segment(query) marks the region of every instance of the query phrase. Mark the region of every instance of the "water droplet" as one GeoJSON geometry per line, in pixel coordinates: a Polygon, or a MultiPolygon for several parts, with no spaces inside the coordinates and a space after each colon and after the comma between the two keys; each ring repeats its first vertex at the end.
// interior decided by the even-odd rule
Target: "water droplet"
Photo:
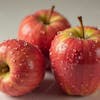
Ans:
{"type": "Polygon", "coordinates": [[[82,59],[82,56],[79,56],[78,58],[79,60],[82,59]]]}
{"type": "Polygon", "coordinates": [[[38,48],[40,50],[38,46],[39,45],[34,45],[34,47],[38,48]]]}
{"type": "Polygon", "coordinates": [[[56,51],[60,53],[62,53],[67,49],[68,45],[62,42],[56,46],[56,51]]]}
{"type": "Polygon", "coordinates": [[[12,62],[14,62],[15,64],[16,60],[14,58],[12,62]]]}
{"type": "Polygon", "coordinates": [[[100,60],[98,59],[96,59],[96,62],[100,63],[100,60]]]}
{"type": "Polygon", "coordinates": [[[60,34],[61,32],[62,31],[58,31],[57,34],[60,34]]]}
{"type": "Polygon", "coordinates": [[[10,52],[11,56],[14,52],[12,51],[10,52]]]}
{"type": "Polygon", "coordinates": [[[8,46],[8,50],[9,49],[12,47],[8,46]]]}
{"type": "Polygon", "coordinates": [[[5,52],[7,48],[6,46],[1,46],[0,48],[0,52],[2,53],[6,53],[5,52]]]}
{"type": "Polygon", "coordinates": [[[76,49],[73,49],[73,52],[76,52],[76,49]]]}
{"type": "Polygon", "coordinates": [[[24,55],[26,55],[26,52],[23,52],[24,55]]]}
{"type": "Polygon", "coordinates": [[[69,58],[67,55],[66,59],[68,60],[69,58]]]}
{"type": "Polygon", "coordinates": [[[50,52],[50,55],[52,55],[52,52],[50,52]]]}
{"type": "Polygon", "coordinates": [[[74,34],[71,32],[68,34],[71,36],[74,34]]]}
{"type": "Polygon", "coordinates": [[[46,35],[45,31],[41,31],[40,33],[44,35],[45,33],[46,35]]]}
{"type": "Polygon", "coordinates": [[[74,56],[73,52],[72,54],[71,54],[73,58],[74,56]]]}
{"type": "Polygon", "coordinates": [[[96,55],[99,59],[100,57],[100,48],[97,48],[95,52],[96,52],[96,55]]]}
{"type": "Polygon", "coordinates": [[[18,50],[18,48],[13,48],[14,50],[18,50]]]}
{"type": "Polygon", "coordinates": [[[63,86],[63,84],[64,83],[60,82],[60,86],[63,86]]]}
{"type": "Polygon", "coordinates": [[[26,42],[24,42],[24,46],[27,46],[29,44],[26,42]]]}
{"type": "Polygon", "coordinates": [[[34,67],[33,61],[29,60],[28,61],[28,65],[30,68],[31,69],[35,68],[34,67]]]}
{"type": "Polygon", "coordinates": [[[68,59],[70,63],[71,61],[72,63],[72,59],[71,58],[68,59]]]}
{"type": "Polygon", "coordinates": [[[32,31],[31,27],[27,24],[23,26],[25,27],[22,28],[22,32],[25,36],[26,35],[32,31]]]}
{"type": "Polygon", "coordinates": [[[15,78],[17,78],[17,75],[14,75],[15,78]]]}
{"type": "Polygon", "coordinates": [[[67,68],[65,66],[64,68],[65,72],[67,68]]]}
{"type": "Polygon", "coordinates": [[[22,63],[20,63],[19,66],[22,66],[22,63]]]}
{"type": "Polygon", "coordinates": [[[95,43],[98,43],[98,40],[95,40],[95,43]]]}

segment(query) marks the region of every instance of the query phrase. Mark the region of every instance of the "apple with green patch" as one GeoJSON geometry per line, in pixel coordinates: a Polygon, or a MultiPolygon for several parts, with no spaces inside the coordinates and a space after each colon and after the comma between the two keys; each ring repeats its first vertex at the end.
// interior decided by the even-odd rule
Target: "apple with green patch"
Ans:
{"type": "Polygon", "coordinates": [[[100,83],[100,30],[94,27],[87,26],[83,26],[82,19],[81,15],[80,17],[78,17],[78,18],[80,22],[81,26],[77,26],[72,28],[66,29],[56,36],[52,42],[50,50],[50,55],[52,66],[53,72],[54,70],[55,77],[58,83],[64,92],[69,94],[70,95],[82,95],[80,96],[88,95],[94,92],[98,87],[100,83]]]}
{"type": "Polygon", "coordinates": [[[44,62],[44,58],[41,52],[38,47],[33,46],[30,44],[24,41],[20,40],[11,39],[4,42],[0,43],[0,91],[1,91],[9,95],[14,96],[18,96],[25,95],[25,94],[30,92],[36,88],[40,83],[43,79],[45,70],[44,66],[45,66],[44,62]]]}
{"type": "Polygon", "coordinates": [[[51,11],[50,9],[37,11],[37,12],[26,17],[25,18],[21,23],[19,28],[18,35],[18,39],[24,40],[34,45],[34,44],[39,46],[39,47],[45,55],[48,55],[49,50],[51,43],[51,42],[56,34],[58,34],[56,33],[65,29],[65,28],[69,28],[70,26],[70,25],[67,19],[64,17],[59,13],[55,11],[54,10],[55,6],[52,6],[51,11]]]}
{"type": "Polygon", "coordinates": [[[58,32],[70,27],[70,24],[66,18],[64,17],[59,13],[55,11],[54,10],[55,6],[52,6],[51,11],[50,9],[46,9],[38,11],[33,14],[29,15],[28,16],[24,18],[19,27],[18,34],[18,39],[27,41],[28,42],[32,44],[33,46],[34,44],[38,46],[46,57],[46,58],[48,62],[49,57],[48,59],[49,54],[49,50],[51,43],[51,42],[57,33],[58,32]]]}

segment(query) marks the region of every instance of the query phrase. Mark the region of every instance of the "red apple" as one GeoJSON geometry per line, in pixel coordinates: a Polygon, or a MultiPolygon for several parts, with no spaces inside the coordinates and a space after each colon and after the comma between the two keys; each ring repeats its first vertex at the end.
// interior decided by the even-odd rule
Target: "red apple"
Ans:
{"type": "Polygon", "coordinates": [[[7,94],[13,96],[18,96],[23,95],[31,91],[37,87],[40,83],[42,80],[44,76],[44,70],[45,72],[44,65],[44,60],[43,56],[40,51],[37,47],[33,46],[30,44],[21,40],[17,41],[19,40],[11,39],[13,40],[9,40],[2,43],[0,43],[0,91],[2,91],[7,94]]]}
{"type": "Polygon", "coordinates": [[[67,19],[64,17],[59,13],[55,11],[54,12],[54,7],[53,5],[51,10],[47,9],[48,10],[41,10],[36,12],[36,13],[29,15],[23,19],[23,20],[20,25],[18,33],[18,39],[24,40],[34,45],[34,44],[39,46],[39,47],[46,56],[49,55],[49,50],[51,43],[51,42],[56,34],[58,34],[56,33],[65,29],[65,28],[69,28],[70,26],[70,25],[67,19]]]}
{"type": "Polygon", "coordinates": [[[100,82],[100,30],[96,29],[98,28],[87,26],[83,26],[82,22],[82,18],[80,15],[79,19],[81,24],[81,27],[79,27],[79,26],[68,29],[67,29],[63,31],[55,37],[51,45],[50,52],[50,56],[52,64],[52,68],[54,71],[55,77],[58,83],[64,92],[69,94],[70,95],[82,95],[80,96],[88,95],[92,93],[97,89],[100,82]]]}

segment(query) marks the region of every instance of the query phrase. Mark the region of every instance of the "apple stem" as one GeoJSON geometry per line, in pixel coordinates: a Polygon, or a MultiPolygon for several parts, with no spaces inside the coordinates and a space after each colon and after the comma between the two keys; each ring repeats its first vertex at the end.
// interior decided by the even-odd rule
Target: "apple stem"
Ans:
{"type": "Polygon", "coordinates": [[[49,23],[51,18],[54,11],[55,6],[53,5],[51,8],[50,12],[46,20],[47,23],[49,23]]]}
{"type": "Polygon", "coordinates": [[[78,19],[80,23],[82,31],[82,37],[85,38],[84,29],[82,18],[82,16],[78,16],[78,19]]]}

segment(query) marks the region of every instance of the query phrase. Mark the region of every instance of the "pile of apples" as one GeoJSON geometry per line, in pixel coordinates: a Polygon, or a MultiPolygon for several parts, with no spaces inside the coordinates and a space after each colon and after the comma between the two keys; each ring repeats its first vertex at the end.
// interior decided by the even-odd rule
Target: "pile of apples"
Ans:
{"type": "Polygon", "coordinates": [[[46,71],[46,67],[48,66],[48,62],[54,74],[56,80],[61,89],[66,93],[70,95],[79,95],[83,96],[88,95],[92,93],[98,89],[100,85],[100,30],[94,27],[90,26],[84,26],[82,21],[82,17],[80,16],[79,15],[78,19],[80,23],[80,26],[72,27],[71,26],[69,22],[66,18],[56,11],[54,11],[54,6],[50,9],[37,11],[36,13],[27,16],[21,23],[19,27],[18,35],[18,39],[14,39],[3,41],[5,42],[0,43],[0,91],[12,96],[19,96],[24,95],[30,92],[40,85],[43,79],[46,71]]]}

